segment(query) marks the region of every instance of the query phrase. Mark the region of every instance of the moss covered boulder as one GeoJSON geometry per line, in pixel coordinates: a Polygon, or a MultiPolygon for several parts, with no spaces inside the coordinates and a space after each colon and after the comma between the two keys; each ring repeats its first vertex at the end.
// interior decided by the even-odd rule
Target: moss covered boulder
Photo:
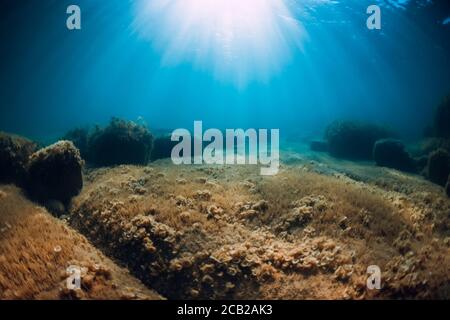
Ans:
{"type": "Polygon", "coordinates": [[[408,172],[416,172],[417,170],[414,161],[406,150],[402,142],[398,140],[392,139],[383,139],[377,141],[374,146],[373,152],[373,156],[374,160],[378,166],[382,166],[408,172]]]}
{"type": "Polygon", "coordinates": [[[28,167],[28,176],[26,189],[31,197],[41,201],[56,200],[61,202],[67,204],[73,196],[77,195],[81,190],[83,185],[82,172],[83,161],[81,159],[79,150],[69,141],[61,141],[40,150],[31,155],[28,167]]]}
{"type": "Polygon", "coordinates": [[[61,140],[65,140],[73,142],[73,143],[77,149],[78,148],[80,152],[81,157],[85,160],[89,159],[88,145],[89,137],[89,129],[87,128],[76,128],[69,131],[65,134],[61,140]]]}
{"type": "Polygon", "coordinates": [[[0,133],[0,183],[14,183],[22,186],[26,176],[26,167],[29,156],[37,149],[37,145],[31,141],[22,137],[1,132],[0,133]]]}
{"type": "Polygon", "coordinates": [[[129,164],[144,165],[148,163],[150,159],[153,146],[153,136],[145,126],[139,125],[131,121],[121,120],[123,119],[113,118],[108,126],[104,128],[96,128],[89,138],[88,151],[90,161],[97,166],[108,166],[124,164],[129,164]]]}
{"type": "Polygon", "coordinates": [[[374,145],[377,140],[393,137],[393,134],[386,128],[373,124],[354,121],[335,121],[328,126],[326,130],[325,137],[328,143],[328,150],[331,155],[336,157],[360,160],[371,160],[373,152],[374,145]]]}

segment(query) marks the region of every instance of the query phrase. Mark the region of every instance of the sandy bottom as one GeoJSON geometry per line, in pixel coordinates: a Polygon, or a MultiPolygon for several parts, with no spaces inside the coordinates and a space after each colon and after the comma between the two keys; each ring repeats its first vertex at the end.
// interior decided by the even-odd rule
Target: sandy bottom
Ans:
{"type": "Polygon", "coordinates": [[[303,155],[288,151],[283,154],[283,164],[278,175],[270,177],[260,176],[257,166],[174,166],[168,161],[159,161],[145,167],[129,166],[85,170],[83,193],[74,199],[69,214],[58,220],[43,209],[25,200],[16,188],[5,186],[0,188],[0,298],[65,298],[108,299],[126,298],[211,299],[333,299],[450,298],[450,249],[449,226],[450,202],[441,189],[419,177],[363,163],[338,161],[320,153],[303,155]],[[81,290],[75,292],[65,289],[65,269],[72,264],[82,265],[86,269],[81,290]],[[378,265],[381,271],[381,290],[369,290],[366,285],[369,265],[378,265]]]}

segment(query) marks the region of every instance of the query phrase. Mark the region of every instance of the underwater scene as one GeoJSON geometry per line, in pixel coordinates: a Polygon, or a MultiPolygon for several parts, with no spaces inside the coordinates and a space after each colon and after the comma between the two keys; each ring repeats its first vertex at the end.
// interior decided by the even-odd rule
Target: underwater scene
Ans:
{"type": "Polygon", "coordinates": [[[450,1],[443,0],[1,0],[0,5],[0,300],[335,300],[450,299],[450,1]]]}

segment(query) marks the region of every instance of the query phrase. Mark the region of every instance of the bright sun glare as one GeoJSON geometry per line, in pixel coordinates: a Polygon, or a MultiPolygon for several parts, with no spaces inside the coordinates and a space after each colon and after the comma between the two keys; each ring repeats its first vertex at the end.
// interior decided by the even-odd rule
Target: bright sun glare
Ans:
{"type": "Polygon", "coordinates": [[[134,28],[141,35],[150,40],[156,49],[162,54],[162,66],[174,66],[183,63],[189,63],[200,69],[213,73],[216,78],[223,81],[230,81],[240,87],[244,87],[251,81],[268,81],[272,75],[277,73],[290,59],[294,51],[301,49],[301,45],[307,34],[299,21],[293,18],[283,0],[138,0],[134,28]]]}

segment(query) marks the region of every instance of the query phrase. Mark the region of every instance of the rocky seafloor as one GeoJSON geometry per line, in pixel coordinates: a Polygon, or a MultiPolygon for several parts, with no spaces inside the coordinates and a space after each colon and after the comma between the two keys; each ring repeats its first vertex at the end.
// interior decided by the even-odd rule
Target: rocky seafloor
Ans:
{"type": "Polygon", "coordinates": [[[57,219],[43,207],[26,199],[18,188],[7,185],[0,186],[0,299],[165,299],[394,299],[450,298],[450,240],[449,225],[450,201],[441,188],[419,176],[369,164],[335,159],[323,153],[298,153],[282,152],[280,172],[274,176],[260,176],[258,166],[175,166],[168,160],[160,160],[144,166],[122,165],[114,167],[83,169],[84,185],[79,195],[73,198],[65,213],[57,219]],[[66,289],[66,267],[74,264],[83,266],[81,291],[66,289]],[[369,290],[366,285],[368,265],[378,265],[381,270],[381,290],[369,290]]]}

